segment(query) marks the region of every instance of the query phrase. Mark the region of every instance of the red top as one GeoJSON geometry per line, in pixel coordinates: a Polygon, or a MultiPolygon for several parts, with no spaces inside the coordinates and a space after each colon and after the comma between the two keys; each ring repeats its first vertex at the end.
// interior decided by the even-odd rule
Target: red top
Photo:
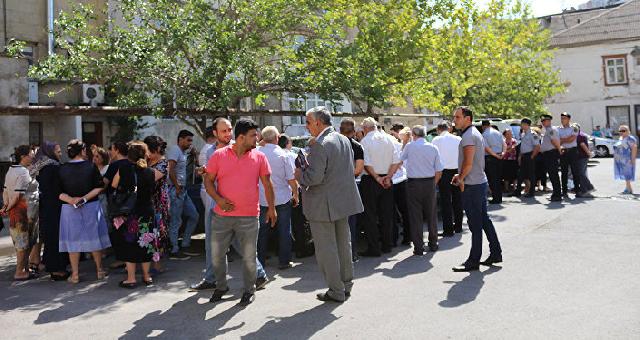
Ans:
{"type": "Polygon", "coordinates": [[[516,147],[517,141],[513,138],[509,141],[505,139],[505,143],[508,149],[513,147],[513,149],[509,151],[504,153],[503,158],[503,160],[515,160],[517,159],[515,145],[516,147]]]}
{"type": "Polygon", "coordinates": [[[259,188],[258,184],[261,176],[270,175],[271,171],[268,161],[265,155],[254,148],[238,158],[231,145],[223,148],[216,150],[209,160],[206,167],[207,173],[215,175],[217,186],[217,191],[219,195],[233,203],[235,208],[231,211],[225,212],[217,204],[214,208],[215,213],[222,216],[235,216],[248,217],[259,216],[259,188]]]}

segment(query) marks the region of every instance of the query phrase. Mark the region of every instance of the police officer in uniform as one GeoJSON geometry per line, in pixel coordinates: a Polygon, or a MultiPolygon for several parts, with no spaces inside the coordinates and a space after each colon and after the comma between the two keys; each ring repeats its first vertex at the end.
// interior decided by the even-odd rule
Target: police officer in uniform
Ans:
{"type": "Polygon", "coordinates": [[[561,115],[561,122],[562,126],[558,127],[558,130],[563,151],[560,160],[561,172],[562,194],[563,197],[568,197],[568,177],[569,169],[571,169],[575,192],[577,195],[581,195],[580,181],[581,183],[581,172],[578,166],[578,158],[577,137],[578,133],[571,124],[571,115],[564,111],[561,115]]]}
{"type": "Polygon", "coordinates": [[[551,126],[552,117],[547,114],[541,116],[541,121],[543,126],[542,131],[543,136],[540,149],[542,153],[545,169],[551,181],[553,189],[553,193],[549,199],[551,201],[562,201],[560,177],[558,173],[559,159],[562,152],[561,147],[559,133],[556,127],[551,126]]]}
{"type": "Polygon", "coordinates": [[[535,193],[536,176],[535,167],[535,158],[540,151],[540,137],[535,132],[531,131],[531,121],[528,117],[521,120],[521,135],[520,154],[518,160],[519,168],[517,185],[513,195],[520,198],[521,192],[521,186],[524,181],[528,181],[529,190],[523,197],[533,197],[535,193]]]}

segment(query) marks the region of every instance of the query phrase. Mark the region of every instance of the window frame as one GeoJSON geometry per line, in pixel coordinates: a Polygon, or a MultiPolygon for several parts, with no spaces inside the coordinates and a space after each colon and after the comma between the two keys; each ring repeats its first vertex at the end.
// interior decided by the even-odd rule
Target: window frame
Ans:
{"type": "Polygon", "coordinates": [[[629,83],[628,69],[627,54],[621,54],[617,55],[610,55],[602,56],[603,66],[604,80],[605,86],[627,86],[629,83]],[[607,60],[617,60],[619,59],[623,59],[624,77],[625,77],[624,82],[617,83],[610,83],[608,77],[608,71],[609,69],[607,65],[607,60]]]}
{"type": "Polygon", "coordinates": [[[609,105],[611,106],[606,106],[605,110],[606,114],[606,122],[608,126],[612,129],[612,134],[613,136],[617,136],[620,134],[616,131],[620,125],[627,125],[631,128],[631,109],[632,109],[630,105],[609,105]],[[626,124],[623,123],[621,124],[619,122],[615,128],[612,126],[612,121],[610,111],[610,109],[614,109],[616,108],[626,108],[627,110],[627,120],[626,124]]]}

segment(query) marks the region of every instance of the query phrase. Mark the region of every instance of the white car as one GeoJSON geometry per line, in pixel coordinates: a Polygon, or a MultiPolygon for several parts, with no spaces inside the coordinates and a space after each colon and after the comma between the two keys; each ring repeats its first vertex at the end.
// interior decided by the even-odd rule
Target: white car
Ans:
{"type": "Polygon", "coordinates": [[[596,157],[608,157],[613,155],[614,151],[614,145],[616,144],[617,140],[610,138],[604,138],[591,136],[589,140],[593,142],[594,153],[596,157]]]}

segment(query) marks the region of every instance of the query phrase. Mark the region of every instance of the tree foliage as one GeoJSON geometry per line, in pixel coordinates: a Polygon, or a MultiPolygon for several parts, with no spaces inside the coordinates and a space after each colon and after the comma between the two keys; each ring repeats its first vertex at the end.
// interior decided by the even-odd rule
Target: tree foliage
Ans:
{"type": "Polygon", "coordinates": [[[92,82],[106,85],[108,98],[113,104],[125,107],[151,107],[185,114],[183,109],[223,111],[239,107],[240,98],[251,98],[259,107],[268,96],[280,96],[285,92],[301,96],[314,92],[329,100],[336,101],[344,97],[352,101],[355,111],[366,112],[411,104],[416,108],[448,113],[456,106],[462,104],[472,105],[478,112],[494,116],[510,116],[542,113],[544,98],[561,91],[558,76],[551,67],[551,53],[548,49],[549,33],[542,30],[521,0],[493,0],[486,10],[477,8],[472,0],[193,0],[119,0],[112,12],[102,14],[89,6],[77,5],[73,11],[60,14],[56,22],[56,39],[59,49],[66,51],[45,59],[32,69],[31,75],[44,81],[61,79],[73,82],[92,82]]]}

